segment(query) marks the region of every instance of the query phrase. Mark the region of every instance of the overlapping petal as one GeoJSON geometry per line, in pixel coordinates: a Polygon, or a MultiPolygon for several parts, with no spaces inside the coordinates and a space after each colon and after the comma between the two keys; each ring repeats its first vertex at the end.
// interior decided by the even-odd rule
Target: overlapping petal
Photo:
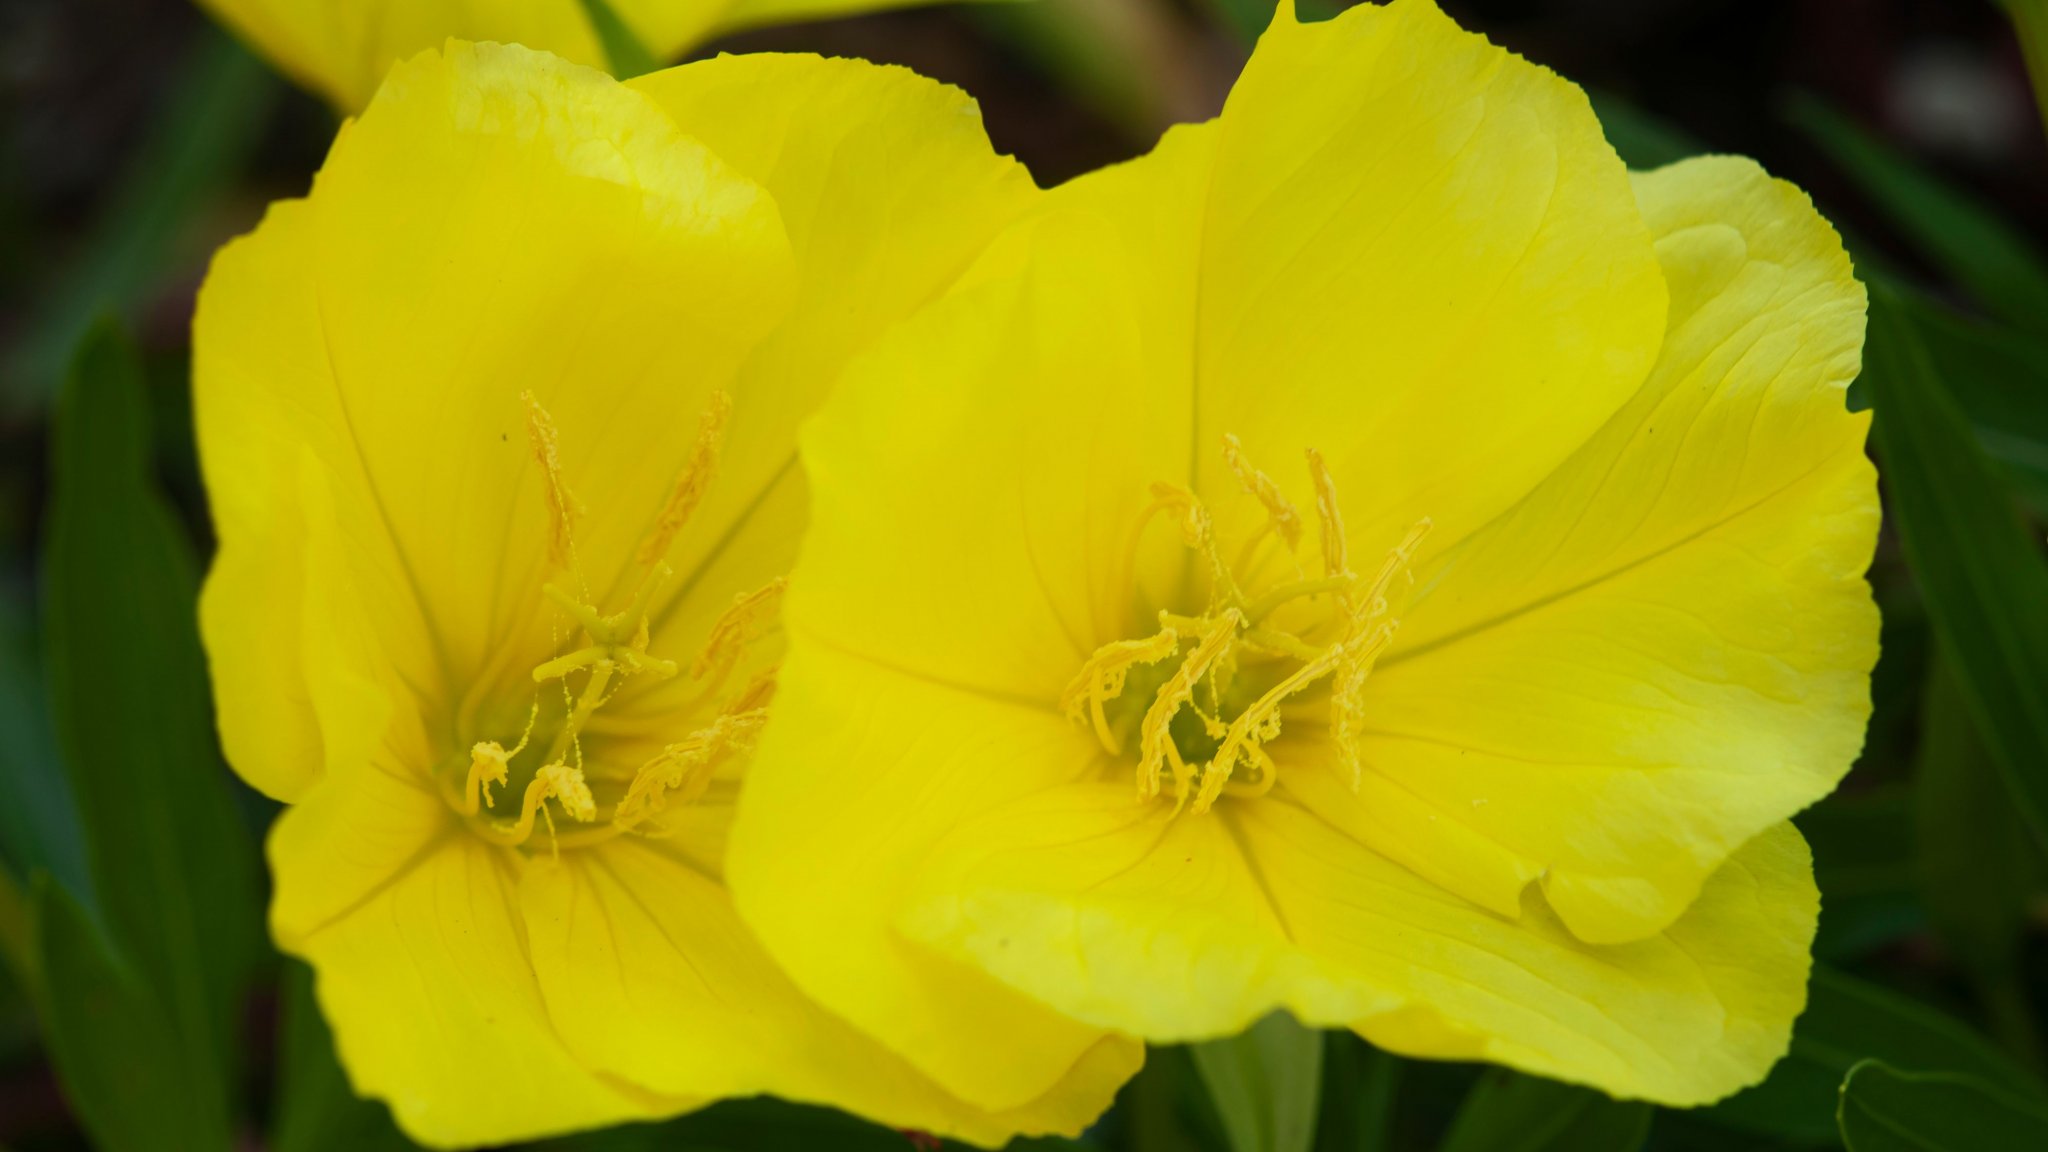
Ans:
{"type": "Polygon", "coordinates": [[[1848,414],[1842,397],[1859,367],[1865,298],[1836,237],[1802,194],[1744,161],[1716,157],[1639,176],[1636,187],[1673,295],[1671,322],[1655,372],[1625,409],[1530,496],[1445,563],[1405,617],[1403,634],[1368,686],[1367,786],[1352,797],[1326,775],[1300,774],[1304,800],[1379,849],[1496,911],[1513,914],[1523,885],[1541,875],[1550,903],[1581,938],[1610,943],[1654,934],[1682,914],[1708,875],[1742,843],[1831,791],[1861,750],[1878,619],[1866,580],[1879,514],[1874,471],[1863,451],[1869,416],[1848,414]]]}
{"type": "Polygon", "coordinates": [[[804,442],[817,499],[791,602],[785,693],[740,807],[731,866],[739,909],[804,988],[949,1084],[986,1102],[1044,1084],[1095,1029],[1179,1040],[1229,1032],[1277,1006],[1417,1055],[1489,1058],[1626,1095],[1692,1105],[1761,1078],[1799,1011],[1816,906],[1807,857],[1785,819],[1837,781],[1859,744],[1876,623],[1862,575],[1873,545],[1875,502],[1858,419],[1841,405],[1860,347],[1861,297],[1835,239],[1800,195],[1741,162],[1711,161],[1629,181],[1575,89],[1459,31],[1419,0],[1298,27],[1284,11],[1218,123],[1172,134],[1155,155],[1057,188],[960,286],[858,359],[804,442]],[[1204,585],[1199,554],[1133,535],[1154,480],[1194,485],[1231,549],[1266,515],[1221,465],[1225,432],[1303,508],[1314,508],[1302,451],[1329,458],[1354,565],[1370,569],[1410,524],[1434,521],[1397,639],[1367,684],[1363,779],[1355,792],[1316,710],[1291,707],[1272,753],[1278,791],[1175,816],[1132,799],[1131,764],[1058,715],[1060,691],[1097,645],[1149,634],[1152,611],[1204,585]]]}
{"type": "MultiPolygon", "coordinates": [[[[721,886],[730,783],[673,819],[670,838],[551,848],[547,830],[520,851],[482,840],[454,811],[472,741],[515,738],[534,694],[531,668],[557,650],[560,626],[540,597],[550,579],[611,610],[631,591],[642,546],[720,391],[733,402],[716,483],[667,559],[678,569],[658,603],[648,650],[688,662],[732,597],[786,572],[806,508],[794,429],[846,358],[892,321],[941,293],[1036,192],[1018,165],[993,155],[964,96],[900,70],[804,57],[730,58],[647,78],[643,91],[523,48],[455,45],[399,67],[364,118],[347,126],[307,200],[284,204],[216,261],[195,325],[201,452],[223,543],[203,604],[230,760],[252,781],[290,804],[271,839],[277,939],[315,965],[321,998],[357,1088],[388,1100],[408,1132],[435,1145],[470,1145],[677,1111],[729,1094],[777,1093],[995,1145],[1017,1131],[1076,1131],[1098,1115],[1137,1060],[1129,1044],[1084,1042],[1040,1089],[993,1107],[953,1093],[806,999],[752,940],[721,886]],[[535,458],[528,393],[546,414],[566,499],[535,458]],[[556,551],[554,503],[574,510],[571,554],[556,551]]],[[[721,697],[685,674],[674,691],[629,689],[584,740],[590,770],[625,768],[708,719],[721,697]]],[[[773,641],[750,650],[742,674],[773,665],[773,641]]]]}
{"type": "Polygon", "coordinates": [[[1293,803],[1235,805],[1210,819],[1174,819],[1165,808],[1135,806],[1123,785],[1090,783],[1041,792],[963,825],[925,864],[924,896],[907,904],[899,920],[905,933],[1089,1020],[1170,1041],[1233,1033],[1279,1007],[1314,1025],[1353,1027],[1386,1048],[1421,1057],[1492,1060],[1619,1094],[1686,1106],[1717,1099],[1756,1080],[1784,1049],[1802,1001],[1818,902],[1806,846],[1788,823],[1769,830],[1729,859],[1678,923],[1646,941],[1603,947],[1583,944],[1537,899],[1515,920],[1483,910],[1377,854],[1293,803]]]}

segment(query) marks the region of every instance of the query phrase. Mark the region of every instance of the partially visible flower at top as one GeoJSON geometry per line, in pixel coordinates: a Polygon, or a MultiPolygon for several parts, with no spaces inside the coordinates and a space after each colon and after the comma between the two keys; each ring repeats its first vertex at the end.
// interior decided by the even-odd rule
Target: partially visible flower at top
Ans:
{"type": "Polygon", "coordinates": [[[803,439],[815,506],[786,614],[791,654],[733,833],[729,875],[740,911],[799,984],[962,1096],[992,1108],[1042,1092],[1105,1034],[1178,1041],[1232,1033],[1277,1007],[1419,1057],[1492,1060],[1627,1096],[1690,1106],[1754,1083],[1784,1051],[1803,998],[1818,904],[1807,849],[1787,818],[1833,789],[1861,748],[1879,621],[1865,578],[1880,516],[1863,415],[1843,402],[1860,362],[1865,298],[1836,236],[1801,193],[1739,158],[1700,159],[1631,178],[1577,88],[1457,27],[1426,0],[1401,0],[1302,25],[1284,3],[1217,121],[1172,132],[1150,156],[1054,188],[950,293],[857,358],[803,439]]]}
{"type": "Polygon", "coordinates": [[[276,884],[270,923],[281,948],[309,960],[349,1078],[424,1143],[467,1146],[680,1111],[725,1096],[767,1093],[835,1105],[890,1124],[998,1143],[1016,1131],[1074,1131],[1096,1116],[1139,1057],[1127,1040],[1098,1045],[1043,1095],[999,1111],[964,1103],[800,995],[737,919],[722,880],[725,835],[746,757],[776,690],[778,603],[806,510],[794,435],[851,351],[944,288],[1036,193],[1020,166],[993,154],[967,97],[902,70],[800,56],[724,57],[621,83],[524,47],[454,43],[395,68],[368,112],[342,130],[308,197],[275,205],[261,226],[217,256],[195,318],[195,404],[204,471],[221,544],[201,605],[225,748],[240,775],[287,805],[267,843],[276,884]]]}
{"type": "MultiPolygon", "coordinates": [[[[588,0],[200,0],[216,17],[250,42],[279,69],[347,115],[366,106],[389,67],[449,38],[517,43],[587,65],[606,68],[609,61],[588,0]]],[[[629,32],[659,60],[672,61],[713,37],[753,27],[927,4],[941,0],[602,0],[629,32]]]]}

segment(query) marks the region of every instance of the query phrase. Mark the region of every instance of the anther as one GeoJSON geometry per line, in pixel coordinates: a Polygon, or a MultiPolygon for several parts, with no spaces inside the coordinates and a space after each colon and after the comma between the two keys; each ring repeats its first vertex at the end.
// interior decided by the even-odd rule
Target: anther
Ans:
{"type": "Polygon", "coordinates": [[[529,446],[543,473],[549,518],[549,556],[551,564],[557,568],[571,570],[575,569],[574,522],[584,509],[566,484],[560,460],[558,432],[551,416],[529,390],[520,395],[527,408],[529,446]]]}
{"type": "Polygon", "coordinates": [[[690,518],[708,491],[716,475],[726,427],[730,417],[732,405],[729,395],[720,389],[712,393],[709,406],[700,417],[698,435],[690,458],[677,477],[663,509],[639,550],[638,561],[643,566],[654,565],[664,557],[677,534],[690,518]]]}
{"type": "Polygon", "coordinates": [[[774,618],[787,585],[786,577],[777,577],[759,589],[737,595],[726,611],[714,622],[703,648],[691,666],[690,675],[693,680],[709,680],[707,691],[715,689],[730,671],[762,622],[774,618]]]}
{"type": "Polygon", "coordinates": [[[1232,642],[1244,618],[1234,609],[1226,608],[1208,627],[1193,650],[1158,692],[1141,721],[1141,742],[1137,781],[1140,798],[1149,799],[1158,795],[1161,777],[1171,755],[1176,755],[1170,730],[1171,721],[1182,705],[1192,702],[1195,687],[1232,642]]]}
{"type": "Polygon", "coordinates": [[[671,744],[638,769],[613,818],[622,830],[637,830],[642,824],[660,817],[671,801],[689,803],[705,793],[719,764],[734,754],[751,750],[754,740],[765,723],[768,711],[757,708],[722,711],[709,727],[697,731],[679,742],[671,744]]]}
{"type": "Polygon", "coordinates": [[[1350,577],[1345,533],[1334,485],[1321,452],[1313,447],[1306,450],[1307,462],[1315,492],[1321,542],[1327,578],[1350,577]]]}
{"type": "Polygon", "coordinates": [[[1303,527],[1301,517],[1273,480],[1250,463],[1243,452],[1241,443],[1235,435],[1225,434],[1222,438],[1225,461],[1244,491],[1259,501],[1267,509],[1269,530],[1280,536],[1290,553],[1298,547],[1303,527]]]}
{"type": "Polygon", "coordinates": [[[1179,634],[1171,627],[1164,627],[1160,632],[1143,639],[1112,642],[1096,649],[1063,691],[1060,706],[1069,719],[1077,723],[1089,719],[1102,747],[1111,754],[1122,753],[1122,739],[1110,729],[1103,706],[1122,693],[1131,667],[1154,664],[1174,654],[1179,646],[1179,634]]]}

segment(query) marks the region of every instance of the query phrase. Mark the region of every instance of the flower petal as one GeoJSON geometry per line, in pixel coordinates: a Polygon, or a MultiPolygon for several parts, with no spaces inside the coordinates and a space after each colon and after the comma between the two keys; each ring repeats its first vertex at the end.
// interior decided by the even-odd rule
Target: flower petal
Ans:
{"type": "MultiPolygon", "coordinates": [[[[803,458],[814,489],[813,522],[789,612],[820,640],[890,665],[1002,697],[1052,703],[1094,647],[1151,626],[1135,614],[1125,559],[1152,481],[1186,476],[1189,436],[1185,278],[1164,275],[1161,243],[1196,213],[1212,134],[1203,129],[1175,132],[1146,160],[1085,178],[1050,195],[1062,205],[1002,238],[956,293],[918,314],[854,362],[807,435],[803,458]],[[1126,231],[1130,219],[1157,226],[1126,231]]],[[[1169,531],[1154,531],[1141,571],[1160,595],[1185,556],[1169,531]]]]}
{"type": "Polygon", "coordinates": [[[1337,484],[1355,555],[1379,556],[1424,515],[1436,522],[1429,548],[1446,546],[1510,505],[1589,436],[1637,387],[1656,354],[1666,301],[1662,280],[1624,170],[1578,87],[1459,28],[1428,0],[1400,0],[1387,6],[1358,5],[1323,23],[1302,24],[1283,5],[1235,86],[1219,121],[1214,171],[1196,243],[1201,251],[1191,294],[1195,317],[1196,470],[1199,490],[1213,498],[1225,539],[1243,539],[1264,517],[1257,503],[1242,498],[1216,447],[1227,433],[1305,509],[1314,505],[1302,451],[1321,449],[1337,484]]]}
{"type": "Polygon", "coordinates": [[[681,135],[657,106],[597,73],[515,47],[454,45],[398,68],[377,104],[344,131],[306,202],[278,208],[258,233],[229,247],[207,282],[195,324],[195,401],[209,492],[222,514],[223,561],[208,594],[208,643],[227,690],[229,749],[239,770],[283,796],[307,780],[304,688],[271,672],[290,660],[292,556],[289,445],[307,444],[327,468],[340,515],[359,548],[385,561],[410,590],[400,620],[382,603],[377,613],[427,646],[435,666],[399,672],[427,693],[460,698],[492,680],[525,684],[526,666],[506,657],[548,651],[550,614],[541,599],[549,522],[520,393],[533,390],[559,427],[564,480],[588,508],[575,540],[582,573],[603,588],[653,520],[695,437],[695,414],[777,317],[789,292],[787,253],[773,207],[760,190],[681,135]]]}
{"type": "Polygon", "coordinates": [[[389,1101],[399,1121],[415,1138],[434,1145],[471,1145],[677,1110],[685,1104],[607,1083],[577,1065],[553,1033],[532,977],[513,899],[519,855],[485,845],[463,828],[419,768],[429,744],[415,709],[394,694],[385,656],[365,619],[348,541],[324,487],[324,471],[307,453],[300,472],[307,570],[302,658],[318,709],[326,769],[278,819],[266,844],[275,886],[269,917],[280,947],[314,964],[322,1004],[355,1089],[389,1101]],[[506,1090],[519,1096],[511,1107],[500,1100],[506,1090]]]}
{"type": "Polygon", "coordinates": [[[881,1042],[952,1094],[991,1111],[1017,1109],[1049,1092],[1107,1042],[1111,1051],[1100,1056],[1118,1076],[1136,1070],[1138,1046],[1066,1018],[964,966],[927,953],[895,934],[893,920],[933,843],[979,811],[1078,776],[1093,766],[1086,740],[1053,710],[1003,702],[860,661],[800,636],[784,674],[775,710],[741,799],[726,869],[737,907],[770,953],[803,991],[881,1042]]]}
{"type": "Polygon", "coordinates": [[[992,1147],[1023,1131],[1076,1134],[1102,1112],[1131,1067],[1114,1064],[1113,1042],[1099,1042],[1047,1096],[1007,1113],[987,1114],[948,1095],[904,1062],[806,998],[791,984],[741,923],[724,888],[659,843],[629,838],[532,864],[521,889],[536,972],[561,1035],[586,1063],[664,1095],[722,1097],[765,1093],[849,1110],[884,1124],[962,1137],[992,1147]]]}
{"type": "Polygon", "coordinates": [[[1771,829],[1740,851],[1709,881],[1692,910],[1660,936],[1612,948],[1581,944],[1533,897],[1517,922],[1475,907],[1362,846],[1301,808],[1280,800],[1228,801],[1211,816],[1176,818],[1098,785],[1032,797],[963,827],[930,864],[921,900],[906,907],[905,931],[1091,1022],[1167,1040],[1227,1035],[1279,1006],[1319,1026],[1352,1026],[1383,1047],[1420,1057],[1489,1060],[1627,1096],[1686,1106],[1718,1098],[1759,1079],[1783,1052],[1801,1006],[1818,903],[1805,846],[1789,824],[1771,829]]]}
{"type": "Polygon", "coordinates": [[[1037,792],[964,824],[934,850],[897,922],[908,936],[950,951],[1026,992],[1094,1025],[1170,1042],[1236,1033],[1279,1005],[1308,1021],[1342,1024],[1399,1006],[1399,999],[1326,964],[1294,945],[1254,862],[1248,859],[1235,819],[1178,817],[1168,805],[1138,802],[1129,783],[1091,781],[1037,792]]]}
{"type": "MultiPolygon", "coordinates": [[[[797,263],[797,299],[777,329],[755,350],[730,384],[735,406],[718,479],[670,554],[684,590],[656,627],[655,644],[687,655],[736,596],[789,573],[806,516],[807,491],[796,463],[796,429],[824,398],[847,358],[912,311],[950,287],[994,235],[1027,207],[1037,193],[1021,165],[992,151],[973,101],[959,91],[899,68],[809,56],[759,54],[719,57],[639,78],[631,83],[738,171],[767,189],[778,204],[797,263]]],[[[658,715],[696,687],[679,679],[620,704],[658,715]]],[[[753,662],[766,667],[779,653],[764,644],[753,662]]]]}
{"type": "MultiPolygon", "coordinates": [[[[579,1063],[554,1032],[526,954],[517,899],[517,856],[462,832],[439,841],[345,914],[299,938],[278,931],[287,948],[315,965],[319,1001],[335,1032],[341,1058],[356,1091],[385,1100],[408,1135],[436,1147],[492,1144],[682,1110],[692,1101],[664,1100],[608,1079],[579,1063]]],[[[271,850],[282,886],[291,870],[318,870],[322,861],[282,847],[288,832],[281,828],[271,850]]],[[[298,806],[282,819],[298,820],[306,806],[298,806]]]]}
{"type": "Polygon", "coordinates": [[[578,0],[421,0],[374,4],[327,0],[200,0],[216,17],[261,49],[279,69],[347,114],[365,107],[394,63],[439,46],[448,38],[523,44],[584,64],[602,66],[606,59],[578,0]]]}
{"type": "Polygon", "coordinates": [[[1880,517],[1873,471],[1863,452],[1868,416],[1845,411],[1844,390],[1859,368],[1865,299],[1835,236],[1801,193],[1740,159],[1697,160],[1640,177],[1637,186],[1674,294],[1670,329],[1659,365],[1643,391],[1553,477],[1429,576],[1368,688],[1365,786],[1356,794],[1313,765],[1281,778],[1304,801],[1375,848],[1499,913],[1513,915],[1522,885],[1540,873],[1550,904],[1582,939],[1608,943],[1649,936],[1681,915],[1703,882],[1737,846],[1832,790],[1861,748],[1879,623],[1865,578],[1880,517]]]}

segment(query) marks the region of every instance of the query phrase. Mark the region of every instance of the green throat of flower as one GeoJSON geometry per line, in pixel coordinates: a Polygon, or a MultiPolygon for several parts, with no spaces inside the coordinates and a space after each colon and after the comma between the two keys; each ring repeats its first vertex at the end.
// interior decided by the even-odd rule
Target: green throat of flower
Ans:
{"type": "Polygon", "coordinates": [[[781,578],[734,599],[687,668],[650,651],[650,614],[671,570],[663,558],[711,484],[731,404],[720,392],[703,418],[695,450],[637,553],[638,585],[625,607],[605,614],[593,602],[575,556],[575,521],[582,508],[563,480],[554,421],[529,393],[526,397],[530,446],[546,482],[551,567],[563,577],[542,590],[557,614],[555,652],[531,667],[532,693],[522,728],[510,720],[504,739],[479,740],[439,774],[445,799],[477,835],[501,846],[523,848],[544,828],[550,851],[598,842],[627,832],[658,837],[671,831],[663,818],[671,805],[690,803],[705,794],[721,764],[752,746],[775,688],[774,670],[763,672],[718,702],[748,642],[777,611],[785,583],[781,578]],[[669,680],[685,674],[696,686],[673,714],[696,717],[715,704],[710,721],[637,763],[613,763],[585,753],[595,718],[632,679],[669,680]]]}
{"type": "Polygon", "coordinates": [[[1124,758],[1135,734],[1137,790],[1141,800],[1157,799],[1170,780],[1175,811],[1208,812],[1222,795],[1262,796],[1277,781],[1277,767],[1265,746],[1280,735],[1283,706],[1326,694],[1332,740],[1354,787],[1359,778],[1364,683],[1399,627],[1388,598],[1397,580],[1408,584],[1414,551],[1431,526],[1426,518],[1416,524],[1368,577],[1352,571],[1334,485],[1319,451],[1305,453],[1315,495],[1324,574],[1312,578],[1295,567],[1295,577],[1252,590],[1241,583],[1265,549],[1278,545],[1293,559],[1302,538],[1303,519],[1273,481],[1247,461],[1235,436],[1223,437],[1224,458],[1245,492],[1264,505],[1266,523],[1238,549],[1234,563],[1225,562],[1209,511],[1188,488],[1162,482],[1151,485],[1152,498],[1133,527],[1127,551],[1125,587],[1147,528],[1163,514],[1177,520],[1182,542],[1206,569],[1209,594],[1200,613],[1158,612],[1156,633],[1102,645],[1087,659],[1062,695],[1062,708],[1074,722],[1089,726],[1106,752],[1124,758]],[[1290,623],[1285,628],[1275,621],[1284,610],[1290,623]]]}

